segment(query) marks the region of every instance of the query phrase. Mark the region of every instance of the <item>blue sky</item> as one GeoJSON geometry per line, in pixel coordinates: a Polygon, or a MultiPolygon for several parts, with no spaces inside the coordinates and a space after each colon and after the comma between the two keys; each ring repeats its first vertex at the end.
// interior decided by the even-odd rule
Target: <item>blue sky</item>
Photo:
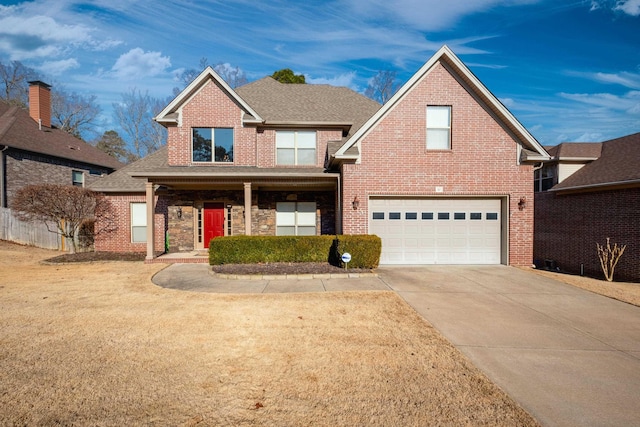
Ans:
{"type": "Polygon", "coordinates": [[[102,109],[100,130],[118,129],[112,116],[112,103],[120,100],[120,94],[136,88],[158,98],[168,98],[178,83],[175,76],[185,69],[197,68],[201,57],[207,57],[210,64],[225,63],[243,70],[250,82],[285,67],[305,75],[308,83],[329,83],[364,92],[370,78],[380,69],[396,70],[399,82],[404,82],[441,46],[446,43],[544,146],[567,141],[600,141],[640,132],[640,0],[343,0],[302,2],[279,0],[262,1],[234,0],[213,1],[199,0],[48,0],[22,1],[0,0],[0,61],[18,60],[42,73],[46,79],[63,85],[67,91],[97,96],[102,109]]]}

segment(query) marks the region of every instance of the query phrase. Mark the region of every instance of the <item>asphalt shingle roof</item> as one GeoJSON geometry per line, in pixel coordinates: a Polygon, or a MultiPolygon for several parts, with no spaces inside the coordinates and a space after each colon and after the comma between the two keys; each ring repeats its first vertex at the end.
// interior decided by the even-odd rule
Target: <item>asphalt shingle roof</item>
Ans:
{"type": "Polygon", "coordinates": [[[602,143],[584,142],[567,142],[551,147],[545,147],[550,155],[556,159],[569,158],[592,158],[594,159],[600,157],[602,147],[602,143]]]}
{"type": "Polygon", "coordinates": [[[599,158],[586,165],[576,172],[560,183],[553,187],[553,190],[560,190],[578,187],[584,187],[636,181],[640,181],[640,133],[630,135],[601,143],[601,153],[599,158]]]}
{"type": "MultiPolygon", "coordinates": [[[[266,124],[294,124],[307,123],[311,125],[320,125],[324,123],[336,125],[351,125],[349,135],[353,133],[367,121],[382,105],[345,87],[336,87],[328,85],[296,84],[283,84],[270,77],[266,77],[235,89],[235,92],[265,120],[266,124]]],[[[141,192],[145,190],[145,180],[130,177],[132,175],[150,173],[171,175],[184,174],[184,176],[207,175],[214,177],[222,177],[226,174],[245,174],[251,176],[277,176],[297,174],[301,176],[324,173],[325,168],[263,168],[244,166],[168,166],[167,161],[167,148],[163,147],[154,153],[98,180],[90,186],[93,190],[109,192],[141,192]]],[[[335,149],[340,147],[341,143],[329,143],[335,149]]]]}
{"type": "Polygon", "coordinates": [[[60,129],[43,127],[41,131],[38,124],[30,116],[26,110],[11,105],[0,100],[0,145],[36,153],[114,169],[120,168],[124,165],[113,157],[60,129]]]}
{"type": "Polygon", "coordinates": [[[153,153],[148,155],[143,158],[131,163],[108,175],[100,178],[87,187],[95,191],[114,192],[145,192],[145,180],[141,179],[131,178],[130,173],[148,170],[153,170],[157,168],[167,167],[167,147],[165,145],[153,153]]]}
{"type": "Polygon", "coordinates": [[[294,123],[298,122],[321,123],[336,123],[352,125],[349,134],[353,134],[358,129],[376,112],[380,109],[381,105],[374,101],[345,87],[339,87],[328,85],[300,84],[282,84],[269,76],[259,80],[237,88],[236,93],[257,111],[267,123],[294,123]]]}

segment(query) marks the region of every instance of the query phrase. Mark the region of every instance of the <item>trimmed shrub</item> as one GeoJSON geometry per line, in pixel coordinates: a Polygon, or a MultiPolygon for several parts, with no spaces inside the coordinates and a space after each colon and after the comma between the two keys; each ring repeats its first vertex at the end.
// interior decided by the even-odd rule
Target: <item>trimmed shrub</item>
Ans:
{"type": "Polygon", "coordinates": [[[364,235],[355,236],[343,235],[338,236],[325,235],[321,236],[231,236],[219,237],[211,240],[209,247],[209,261],[210,265],[288,262],[328,262],[333,265],[343,266],[340,257],[345,252],[351,253],[352,259],[348,266],[352,268],[374,268],[378,265],[381,247],[381,240],[378,236],[364,235]]]}
{"type": "Polygon", "coordinates": [[[376,268],[379,263],[381,252],[381,239],[375,235],[338,235],[337,238],[338,243],[337,252],[340,254],[347,252],[352,256],[351,260],[348,264],[348,268],[376,268]]]}

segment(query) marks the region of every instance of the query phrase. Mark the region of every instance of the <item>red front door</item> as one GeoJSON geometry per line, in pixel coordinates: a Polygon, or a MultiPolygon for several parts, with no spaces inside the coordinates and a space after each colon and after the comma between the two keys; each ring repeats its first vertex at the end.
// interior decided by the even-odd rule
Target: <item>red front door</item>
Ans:
{"type": "Polygon", "coordinates": [[[210,240],[216,237],[224,236],[225,215],[224,204],[220,203],[205,203],[204,208],[204,228],[203,232],[204,236],[204,247],[208,248],[210,240]]]}

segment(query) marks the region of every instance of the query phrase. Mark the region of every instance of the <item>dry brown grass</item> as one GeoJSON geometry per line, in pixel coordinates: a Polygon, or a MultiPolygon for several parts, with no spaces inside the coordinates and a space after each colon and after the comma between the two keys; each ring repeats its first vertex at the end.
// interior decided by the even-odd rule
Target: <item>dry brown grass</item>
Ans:
{"type": "Polygon", "coordinates": [[[583,289],[621,301],[638,306],[640,306],[640,283],[618,282],[610,282],[582,276],[559,273],[549,271],[526,268],[528,270],[583,289]]]}
{"type": "Polygon", "coordinates": [[[536,425],[535,421],[492,383],[393,292],[365,292],[263,295],[227,295],[181,292],[155,287],[149,278],[163,266],[121,262],[74,265],[41,265],[37,261],[53,256],[49,251],[0,243],[0,425],[235,425],[318,426],[357,425],[410,426],[439,425],[536,425]]]}

